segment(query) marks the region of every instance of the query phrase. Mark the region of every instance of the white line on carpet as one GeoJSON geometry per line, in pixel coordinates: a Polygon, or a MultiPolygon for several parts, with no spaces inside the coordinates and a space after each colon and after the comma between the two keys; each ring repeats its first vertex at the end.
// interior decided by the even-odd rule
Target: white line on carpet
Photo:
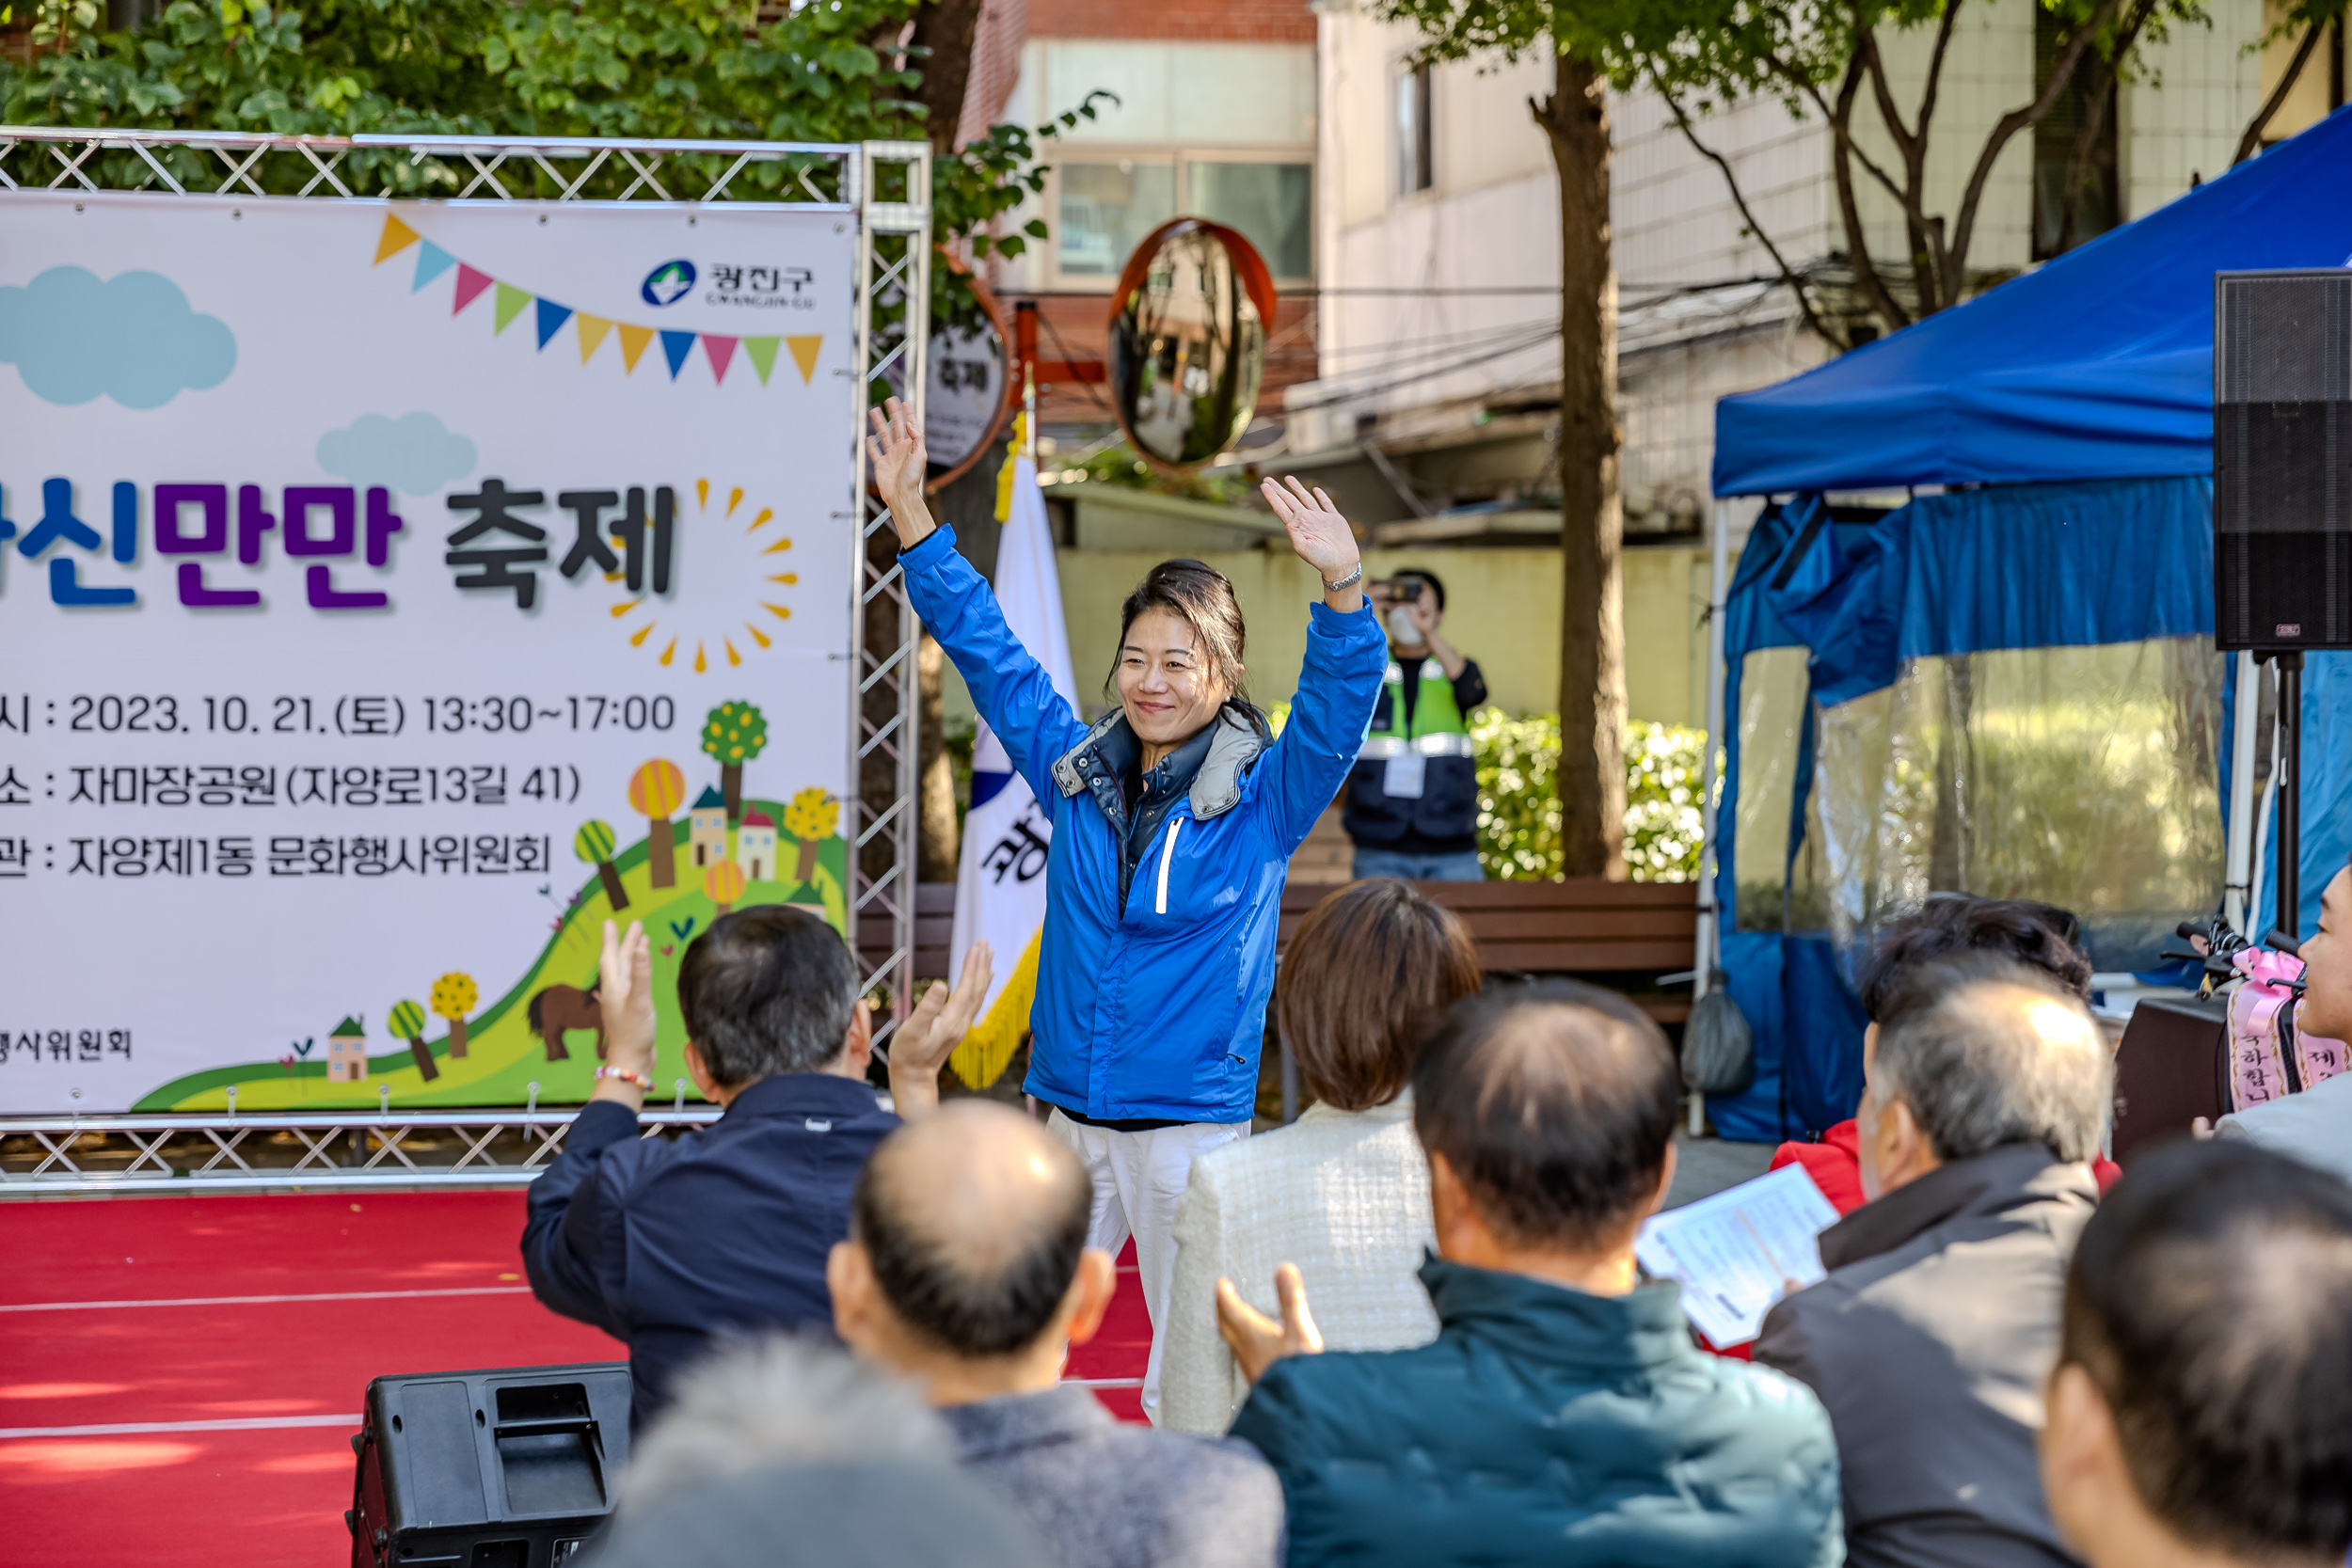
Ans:
{"type": "Polygon", "coordinates": [[[212,1297],[9,1304],[0,1304],[0,1313],[88,1309],[218,1306],[469,1296],[506,1293],[529,1293],[528,1285],[489,1287],[422,1289],[296,1294],[263,1294],[212,1297]]]}
{"type": "Polygon", "coordinates": [[[1142,1388],[1144,1380],[1140,1378],[1115,1378],[1094,1379],[1066,1377],[1059,1381],[1064,1385],[1097,1389],[1111,1389],[1142,1388]]]}
{"type": "Polygon", "coordinates": [[[48,1427],[0,1428],[0,1439],[95,1436],[265,1430],[313,1427],[358,1427],[364,1418],[359,1413],[344,1415],[293,1416],[166,1422],[122,1423],[48,1427]]]}

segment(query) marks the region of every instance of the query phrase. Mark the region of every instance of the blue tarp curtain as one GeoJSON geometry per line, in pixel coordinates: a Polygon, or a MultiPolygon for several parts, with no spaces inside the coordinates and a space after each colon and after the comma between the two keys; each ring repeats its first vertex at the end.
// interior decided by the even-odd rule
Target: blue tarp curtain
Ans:
{"type": "MultiPolygon", "coordinates": [[[[2101,645],[2212,635],[2209,481],[2181,478],[2008,487],[1920,498],[1867,527],[1835,523],[1819,497],[1807,497],[1765,517],[1748,542],[1725,608],[1726,715],[1740,715],[1745,656],[1764,647],[1805,647],[1809,689],[1793,784],[1785,882],[1816,826],[1804,809],[1815,777],[1816,716],[1891,685],[1913,660],[1998,650],[2101,645]]],[[[1739,908],[1740,728],[1732,724],[1724,806],[1718,816],[1717,901],[1725,913],[1725,971],[1761,1044],[1758,1085],[1744,1096],[1710,1106],[1725,1135],[1770,1138],[1817,1132],[1850,1114],[1860,1088],[1859,1037],[1864,1020],[1840,972],[1840,953],[1830,929],[1759,931],[1739,908]]],[[[2226,721],[2218,707],[2204,721],[2207,757],[2217,749],[2226,721]]]]}
{"type": "MultiPolygon", "coordinates": [[[[1913,660],[1931,656],[2211,634],[2210,499],[2212,277],[2217,270],[2352,265],[2352,111],[2344,111],[2176,200],[1981,296],[1786,382],[1718,404],[1713,483],[1716,495],[1793,495],[1761,520],[1743,551],[1725,613],[1727,769],[1718,824],[1717,891],[1728,986],[1756,1030],[1759,1077],[1747,1095],[1709,1103],[1718,1128],[1732,1138],[1803,1137],[1850,1115],[1860,1086],[1860,1015],[1827,932],[1740,930],[1736,884],[1742,662],[1759,649],[1805,646],[1812,692],[1800,731],[1788,844],[1791,865],[1803,849],[1820,712],[1885,688],[1913,660]],[[1991,486],[1918,499],[1868,529],[1826,520],[1820,493],[1928,486],[1991,486]]],[[[2321,891],[2352,848],[2352,656],[2311,655],[2306,674],[2301,930],[2313,928],[2321,891]]],[[[2227,809],[2227,713],[2216,747],[2227,809]]],[[[2254,929],[2273,924],[2265,900],[2254,929]]]]}

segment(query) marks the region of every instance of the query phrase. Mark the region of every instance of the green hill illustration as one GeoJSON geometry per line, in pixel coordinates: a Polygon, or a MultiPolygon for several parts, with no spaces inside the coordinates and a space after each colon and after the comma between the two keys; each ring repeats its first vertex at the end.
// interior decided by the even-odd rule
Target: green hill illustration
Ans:
{"type": "Polygon", "coordinates": [[[646,812],[646,836],[623,846],[604,821],[587,821],[573,841],[587,874],[537,958],[510,988],[469,1015],[482,991],[464,971],[380,975],[363,1011],[334,1025],[327,1054],[315,1054],[307,1039],[287,1055],[191,1073],[161,1085],[138,1100],[137,1112],[224,1110],[233,1084],[239,1113],[375,1107],[385,1086],[397,1108],[523,1104],[535,1082],[541,1104],[586,1101],[602,1043],[596,992],[603,921],[642,920],[653,942],[655,993],[660,1020],[653,1101],[695,1094],[683,1065],[684,1035],[675,1002],[675,978],[688,943],[727,910],[779,903],[800,905],[848,933],[847,846],[839,831],[839,802],[822,789],[806,789],[786,802],[740,797],[740,822],[730,823],[727,800],[708,790],[683,822],[669,816],[681,804],[675,768],[632,790],[632,805],[646,812]],[[425,1038],[428,1023],[446,1026],[440,1038],[425,1038]],[[413,998],[429,991],[432,1019],[413,998]],[[369,1042],[390,1048],[369,1054],[369,1042]]]}

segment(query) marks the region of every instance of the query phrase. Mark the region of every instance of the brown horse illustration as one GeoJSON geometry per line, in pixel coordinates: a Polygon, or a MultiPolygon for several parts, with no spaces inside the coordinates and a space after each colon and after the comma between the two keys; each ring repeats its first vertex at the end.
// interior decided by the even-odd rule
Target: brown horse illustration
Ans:
{"type": "Polygon", "coordinates": [[[547,987],[531,998],[526,1011],[529,1027],[544,1040],[547,1058],[549,1062],[569,1059],[563,1037],[566,1029],[592,1029],[596,1031],[597,1058],[605,1058],[607,1049],[599,996],[600,985],[584,990],[562,984],[547,987]]]}

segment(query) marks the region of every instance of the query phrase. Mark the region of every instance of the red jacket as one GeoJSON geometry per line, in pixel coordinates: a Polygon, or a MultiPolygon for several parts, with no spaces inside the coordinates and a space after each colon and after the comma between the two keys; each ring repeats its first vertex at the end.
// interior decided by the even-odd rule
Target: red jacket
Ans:
{"type": "MultiPolygon", "coordinates": [[[[1782,1143],[1773,1153],[1769,1169],[1777,1169],[1791,1164],[1802,1164],[1827,1199],[1842,1217],[1867,1202],[1859,1173],[1858,1123],[1851,1118],[1828,1129],[1818,1143],[1793,1141],[1782,1143]]],[[[2118,1164],[2095,1155],[2090,1165],[2103,1197],[2122,1174],[2118,1164]]]]}

